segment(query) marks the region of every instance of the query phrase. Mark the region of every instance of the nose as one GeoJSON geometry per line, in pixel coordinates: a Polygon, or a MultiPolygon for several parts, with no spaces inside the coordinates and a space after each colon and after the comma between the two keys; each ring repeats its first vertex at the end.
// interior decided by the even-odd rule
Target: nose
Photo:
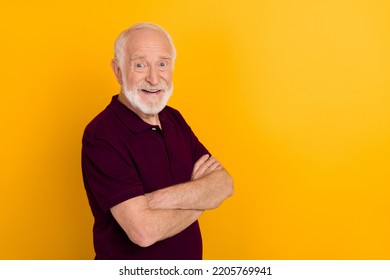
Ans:
{"type": "Polygon", "coordinates": [[[146,77],[146,81],[152,85],[155,85],[159,84],[159,79],[158,70],[153,67],[150,67],[146,77]]]}

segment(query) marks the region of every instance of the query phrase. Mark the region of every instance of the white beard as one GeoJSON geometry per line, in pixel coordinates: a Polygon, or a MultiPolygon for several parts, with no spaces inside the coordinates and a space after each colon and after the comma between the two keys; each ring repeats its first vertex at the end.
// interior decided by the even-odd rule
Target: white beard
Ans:
{"type": "Polygon", "coordinates": [[[167,104],[168,101],[172,94],[173,90],[173,85],[168,90],[168,86],[163,82],[159,85],[154,87],[146,86],[150,88],[159,88],[162,92],[157,96],[150,96],[149,99],[153,99],[148,102],[144,102],[142,99],[142,95],[148,95],[141,92],[141,88],[145,89],[145,84],[146,83],[142,83],[132,90],[128,89],[126,79],[123,79],[123,86],[124,94],[127,99],[133,107],[139,110],[143,113],[149,115],[153,115],[157,114],[163,110],[167,104]]]}

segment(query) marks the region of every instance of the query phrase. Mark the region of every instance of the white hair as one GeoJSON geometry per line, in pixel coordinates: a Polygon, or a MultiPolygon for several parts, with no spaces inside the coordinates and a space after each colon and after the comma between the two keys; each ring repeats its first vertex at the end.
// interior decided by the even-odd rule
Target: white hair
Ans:
{"type": "Polygon", "coordinates": [[[176,56],[176,50],[171,37],[167,31],[166,31],[160,26],[156,24],[147,22],[142,22],[136,24],[125,30],[121,32],[115,41],[114,46],[114,57],[122,67],[124,64],[124,55],[125,43],[128,36],[132,31],[144,29],[151,29],[156,30],[162,33],[167,39],[171,47],[172,51],[172,59],[175,60],[176,56]]]}

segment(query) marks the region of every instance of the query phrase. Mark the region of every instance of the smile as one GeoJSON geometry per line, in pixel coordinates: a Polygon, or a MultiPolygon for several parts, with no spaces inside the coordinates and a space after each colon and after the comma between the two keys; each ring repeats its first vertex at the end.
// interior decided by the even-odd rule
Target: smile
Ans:
{"type": "Polygon", "coordinates": [[[159,89],[142,89],[143,92],[149,94],[156,94],[162,91],[159,89]]]}

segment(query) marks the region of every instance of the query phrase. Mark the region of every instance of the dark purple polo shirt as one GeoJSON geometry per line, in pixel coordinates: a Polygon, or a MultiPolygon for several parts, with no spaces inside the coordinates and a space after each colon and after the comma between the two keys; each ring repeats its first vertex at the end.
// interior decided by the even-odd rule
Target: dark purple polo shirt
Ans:
{"type": "Polygon", "coordinates": [[[181,115],[177,110],[167,106],[159,114],[162,130],[158,127],[146,123],[133,112],[124,105],[114,96],[110,104],[88,124],[84,132],[82,143],[82,167],[84,183],[91,209],[95,220],[93,230],[96,259],[202,259],[202,241],[198,221],[194,223],[177,235],[156,243],[149,247],[143,248],[131,242],[125,233],[113,217],[110,210],[113,206],[131,198],[169,186],[190,180],[194,163],[203,155],[208,153],[207,149],[201,144],[181,115]]]}

